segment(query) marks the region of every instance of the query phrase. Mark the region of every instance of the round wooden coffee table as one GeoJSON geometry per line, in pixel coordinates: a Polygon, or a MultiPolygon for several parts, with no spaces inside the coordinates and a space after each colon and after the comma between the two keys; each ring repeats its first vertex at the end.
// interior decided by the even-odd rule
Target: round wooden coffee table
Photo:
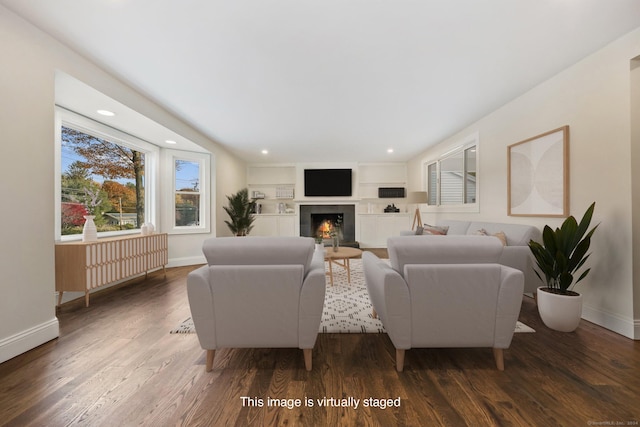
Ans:
{"type": "Polygon", "coordinates": [[[360,249],[348,247],[339,247],[337,251],[333,251],[333,247],[326,247],[325,252],[324,259],[329,262],[329,274],[331,286],[333,286],[333,272],[332,265],[335,264],[346,269],[348,282],[350,285],[350,266],[349,261],[351,258],[355,258],[361,256],[362,252],[360,249]]]}

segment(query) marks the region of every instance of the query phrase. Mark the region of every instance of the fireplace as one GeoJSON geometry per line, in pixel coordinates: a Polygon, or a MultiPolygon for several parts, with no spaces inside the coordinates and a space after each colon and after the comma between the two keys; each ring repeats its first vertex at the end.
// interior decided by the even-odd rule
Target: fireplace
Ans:
{"type": "Polygon", "coordinates": [[[355,205],[300,205],[300,235],[303,236],[316,238],[320,235],[324,239],[329,239],[332,231],[338,224],[341,230],[340,237],[341,244],[347,246],[357,246],[357,242],[355,242],[355,205]]]}
{"type": "Polygon", "coordinates": [[[342,234],[343,213],[311,213],[311,235],[315,237],[322,237],[324,240],[332,237],[334,233],[342,234]]]}

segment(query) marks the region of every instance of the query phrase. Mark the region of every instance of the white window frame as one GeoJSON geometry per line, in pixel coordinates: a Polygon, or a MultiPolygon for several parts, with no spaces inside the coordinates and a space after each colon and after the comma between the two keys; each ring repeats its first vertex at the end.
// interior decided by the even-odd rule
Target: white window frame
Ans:
{"type": "Polygon", "coordinates": [[[168,213],[166,216],[165,228],[169,234],[189,234],[210,233],[213,214],[211,208],[212,187],[211,182],[211,155],[207,153],[168,149],[164,149],[163,154],[165,158],[165,165],[167,173],[163,174],[172,181],[164,183],[166,190],[166,209],[162,211],[168,213]],[[175,187],[176,175],[175,164],[176,160],[182,160],[199,163],[200,210],[199,225],[195,226],[176,226],[175,208],[175,197],[177,190],[175,187]]]}
{"type": "MultiPolygon", "coordinates": [[[[107,140],[144,153],[145,157],[145,186],[144,190],[145,204],[145,223],[157,224],[158,200],[157,196],[158,183],[159,147],[117,129],[108,126],[89,118],[78,114],[57,105],[55,111],[55,190],[56,194],[55,205],[55,241],[73,241],[82,239],[82,234],[62,236],[61,231],[61,188],[62,160],[61,147],[62,139],[61,130],[62,126],[69,127],[98,138],[107,140]]],[[[140,229],[100,232],[97,237],[109,237],[136,234],[140,234],[140,229]]]]}
{"type": "Polygon", "coordinates": [[[429,177],[428,168],[432,165],[436,165],[437,183],[438,190],[436,198],[436,205],[431,205],[427,204],[423,209],[427,212],[435,213],[442,212],[479,212],[480,206],[480,188],[479,184],[480,180],[480,143],[478,134],[474,133],[453,144],[445,146],[438,155],[423,162],[423,189],[429,193],[429,177]],[[468,149],[475,146],[476,152],[475,151],[476,172],[476,182],[475,195],[476,193],[475,203],[450,204],[441,204],[440,183],[440,166],[441,162],[454,155],[462,153],[464,160],[464,152],[468,149]]]}

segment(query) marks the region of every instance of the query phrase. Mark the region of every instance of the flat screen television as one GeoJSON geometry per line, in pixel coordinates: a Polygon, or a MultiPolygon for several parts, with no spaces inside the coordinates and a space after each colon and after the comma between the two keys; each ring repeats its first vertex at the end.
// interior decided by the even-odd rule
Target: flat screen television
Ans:
{"type": "Polygon", "coordinates": [[[305,196],[312,197],[352,196],[352,169],[304,169],[304,180],[305,196]]]}

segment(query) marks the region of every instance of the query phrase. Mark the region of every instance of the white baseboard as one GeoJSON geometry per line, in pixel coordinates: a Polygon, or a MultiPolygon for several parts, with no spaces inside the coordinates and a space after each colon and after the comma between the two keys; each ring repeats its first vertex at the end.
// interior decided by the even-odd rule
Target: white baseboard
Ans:
{"type": "Polygon", "coordinates": [[[59,337],[59,325],[58,320],[55,316],[53,319],[23,331],[19,333],[0,340],[0,363],[4,362],[51,340],[59,337]]]}
{"type": "Polygon", "coordinates": [[[583,305],[582,314],[582,318],[631,339],[638,340],[640,339],[640,320],[635,320],[631,318],[624,318],[619,315],[583,305]]]}

